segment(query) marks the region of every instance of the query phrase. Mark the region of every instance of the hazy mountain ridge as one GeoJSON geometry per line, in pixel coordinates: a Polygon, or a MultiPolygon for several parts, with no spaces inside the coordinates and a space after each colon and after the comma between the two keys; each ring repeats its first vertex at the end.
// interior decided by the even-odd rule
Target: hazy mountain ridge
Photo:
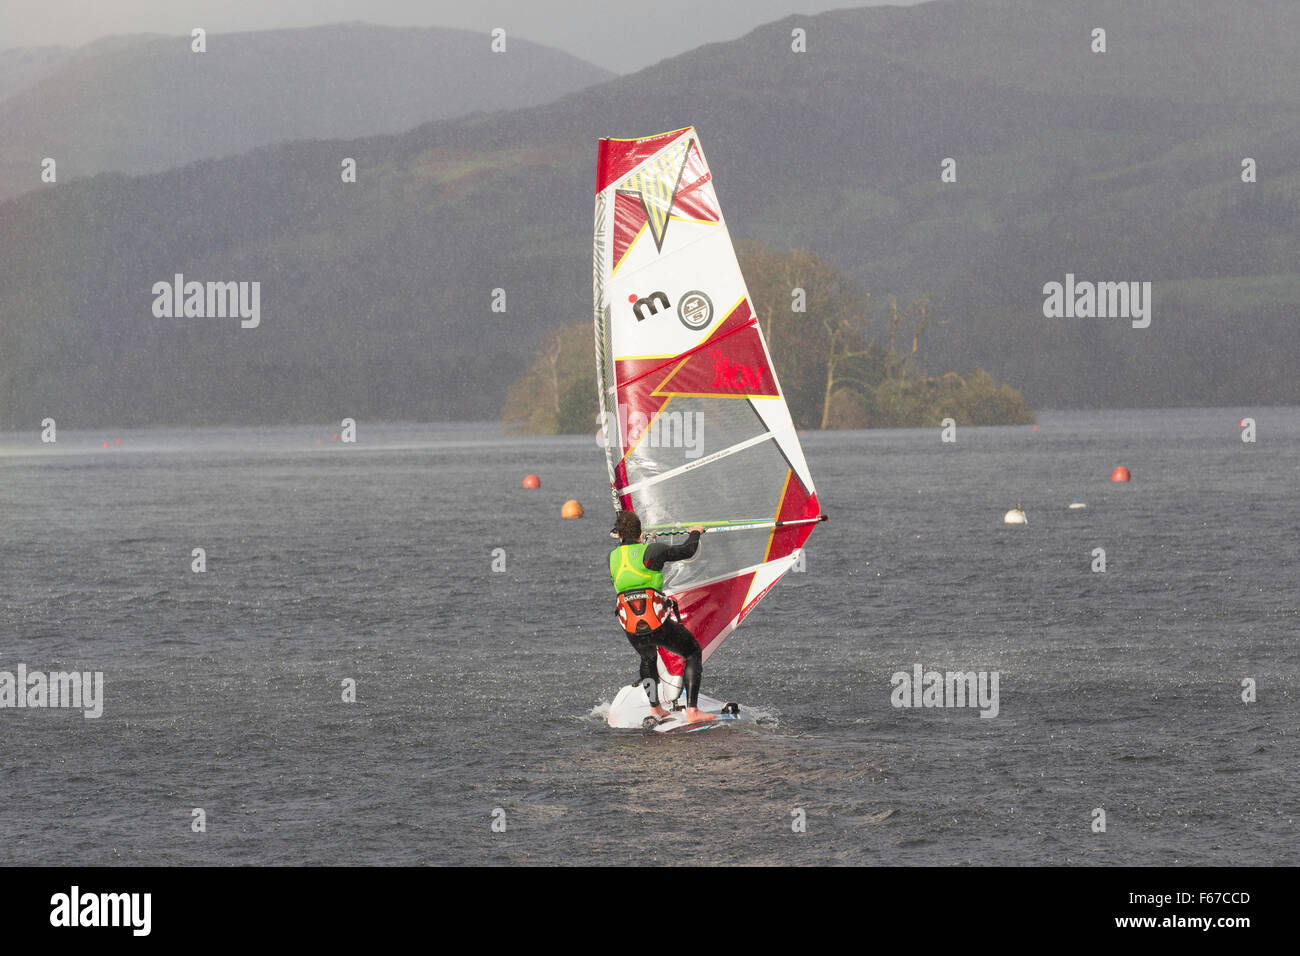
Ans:
{"type": "Polygon", "coordinates": [[[62,46],[18,47],[0,50],[0,104],[9,97],[32,86],[69,64],[85,58],[98,57],[158,38],[160,34],[128,34],[101,38],[79,47],[62,46]]]}
{"type": "Polygon", "coordinates": [[[154,173],[200,159],[246,152],[261,145],[290,140],[363,136],[404,131],[425,122],[473,112],[529,106],[608,78],[613,74],[568,55],[518,38],[509,38],[506,53],[492,54],[487,34],[439,28],[404,29],[354,23],[313,28],[207,35],[207,53],[192,53],[189,36],[112,38],[67,54],[41,77],[0,102],[0,199],[39,187],[39,162],[48,155],[58,160],[60,180],[107,171],[154,173]]]}
{"type": "Polygon", "coordinates": [[[67,47],[48,46],[28,48],[13,48],[0,51],[0,101],[33,84],[57,69],[71,53],[67,47]]]}
{"type": "Polygon", "coordinates": [[[8,358],[0,367],[0,425],[28,427],[48,414],[122,423],[378,418],[494,418],[546,329],[590,314],[590,225],[596,137],[644,135],[694,123],[700,131],[732,233],[780,247],[811,246],[882,296],[929,293],[935,306],[922,361],[932,374],[981,366],[1022,389],[1033,406],[1300,402],[1294,317],[1300,296],[1300,105],[1273,98],[1295,67],[1300,4],[1260,0],[1189,12],[1187,3],[1048,5],[1012,0],[976,0],[794,17],[533,108],[426,124],[404,135],[290,144],[140,179],[111,176],[55,187],[0,206],[0,331],[8,358]],[[190,278],[262,280],[263,326],[246,331],[230,320],[153,318],[149,287],[178,271],[190,278]],[[1156,299],[1151,328],[1133,330],[1125,319],[1044,319],[1042,285],[1073,273],[1081,279],[1153,281],[1156,299]],[[1087,53],[1089,28],[1101,16],[1112,50],[1143,48],[1148,58],[1087,53]],[[1162,46],[1154,26],[1180,15],[1181,46],[1162,46]],[[339,183],[339,156],[358,157],[360,182],[339,183]],[[1239,178],[1242,156],[1259,160],[1261,182],[1247,187],[1239,178]],[[957,184],[940,184],[940,159],[957,158],[957,184]],[[793,27],[808,29],[808,53],[789,52],[793,27]],[[494,288],[509,296],[505,315],[489,310],[494,288]],[[1199,86],[1179,71],[1198,62],[1199,86]],[[1229,63],[1221,78],[1207,65],[1229,63]]]}

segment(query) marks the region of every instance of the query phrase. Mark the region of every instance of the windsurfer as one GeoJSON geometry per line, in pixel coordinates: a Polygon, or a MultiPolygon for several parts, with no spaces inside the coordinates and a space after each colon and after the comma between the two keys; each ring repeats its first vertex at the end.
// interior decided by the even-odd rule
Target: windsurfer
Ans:
{"type": "Polygon", "coordinates": [[[640,678],[647,686],[653,713],[662,718],[669,714],[658,702],[657,647],[682,657],[685,663],[683,674],[687,699],[686,719],[690,722],[710,720],[715,716],[698,711],[698,697],[702,671],[702,652],[697,640],[675,615],[676,605],[662,593],[664,563],[689,559],[696,553],[704,527],[692,526],[687,542],[675,546],[658,542],[643,544],[640,518],[632,511],[618,512],[612,533],[621,543],[610,555],[610,572],[618,594],[617,612],[633,647],[641,657],[640,678]]]}

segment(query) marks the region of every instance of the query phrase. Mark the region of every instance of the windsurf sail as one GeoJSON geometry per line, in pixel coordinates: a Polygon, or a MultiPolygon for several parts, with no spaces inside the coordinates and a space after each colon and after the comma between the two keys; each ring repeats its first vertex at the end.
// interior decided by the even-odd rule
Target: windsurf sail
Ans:
{"type": "MultiPolygon", "coordinates": [[[[706,661],[792,564],[821,515],[813,483],[722,216],[711,174],[693,126],[645,138],[599,140],[594,232],[594,324],[601,425],[615,511],[635,509],[647,533],[660,535],[699,524],[708,528],[695,559],[665,566],[665,591],[677,600],[683,621],[700,642],[706,661]]],[[[681,674],[681,659],[660,649],[669,673],[681,674]]]]}

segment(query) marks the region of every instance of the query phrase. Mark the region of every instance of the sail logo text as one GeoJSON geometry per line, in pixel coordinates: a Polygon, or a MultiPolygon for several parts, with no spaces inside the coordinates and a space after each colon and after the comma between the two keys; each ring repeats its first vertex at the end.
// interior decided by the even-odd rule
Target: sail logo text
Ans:
{"type": "Polygon", "coordinates": [[[28,671],[26,664],[19,663],[15,672],[0,670],[0,708],[57,708],[82,709],[85,719],[98,719],[103,713],[103,672],[54,672],[28,671]]]}
{"type": "MultiPolygon", "coordinates": [[[[679,320],[689,330],[698,332],[704,330],[711,324],[713,317],[713,305],[708,295],[698,290],[692,290],[682,295],[676,309],[679,320]]],[[[639,323],[649,317],[657,315],[661,310],[671,308],[671,300],[665,292],[657,290],[641,298],[635,293],[630,293],[628,299],[635,317],[639,323]]]]}
{"type": "Polygon", "coordinates": [[[1067,273],[1065,283],[1049,282],[1043,286],[1044,301],[1043,316],[1050,318],[1129,318],[1133,328],[1146,329],[1151,323],[1152,282],[1076,282],[1074,273],[1067,273]]]}
{"type": "Polygon", "coordinates": [[[923,665],[916,663],[911,674],[904,671],[895,672],[891,677],[891,705],[896,708],[925,707],[939,707],[952,708],[961,707],[980,708],[980,718],[993,718],[999,714],[999,672],[950,672],[924,671],[923,665]]]}
{"type": "Polygon", "coordinates": [[[50,899],[51,907],[50,924],[55,927],[130,927],[136,937],[148,936],[151,931],[151,893],[81,893],[78,886],[73,885],[69,893],[56,893],[50,899]]]}
{"type": "Polygon", "coordinates": [[[648,296],[639,298],[633,293],[629,295],[629,301],[632,305],[632,310],[638,322],[642,321],[649,316],[655,315],[662,309],[668,308],[671,303],[665,292],[655,291],[648,296]]]}
{"type": "Polygon", "coordinates": [[[765,366],[759,365],[756,370],[752,366],[732,364],[729,358],[717,350],[711,349],[710,354],[714,359],[715,378],[711,387],[730,390],[735,389],[743,391],[756,391],[762,388],[763,375],[767,370],[765,366]]]}
{"type": "Polygon", "coordinates": [[[711,324],[713,317],[713,306],[710,298],[704,292],[696,290],[685,293],[678,304],[677,311],[679,319],[685,327],[693,331],[702,331],[711,324]]]}
{"type": "Polygon", "coordinates": [[[183,274],[177,273],[172,282],[160,281],[153,284],[152,292],[155,297],[152,308],[153,315],[158,318],[215,318],[240,317],[242,328],[257,328],[260,324],[260,281],[201,282],[184,280],[183,274]]]}

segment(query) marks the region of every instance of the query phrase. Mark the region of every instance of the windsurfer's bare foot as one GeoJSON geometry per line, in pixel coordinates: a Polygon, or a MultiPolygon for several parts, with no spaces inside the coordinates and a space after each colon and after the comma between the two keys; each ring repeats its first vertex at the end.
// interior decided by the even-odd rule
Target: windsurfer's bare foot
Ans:
{"type": "Polygon", "coordinates": [[[652,705],[651,709],[653,714],[657,717],[662,719],[669,715],[669,711],[659,705],[652,705]]]}
{"type": "Polygon", "coordinates": [[[686,710],[686,718],[689,723],[708,721],[717,719],[717,715],[712,714],[701,711],[697,708],[688,706],[686,710]]]}

